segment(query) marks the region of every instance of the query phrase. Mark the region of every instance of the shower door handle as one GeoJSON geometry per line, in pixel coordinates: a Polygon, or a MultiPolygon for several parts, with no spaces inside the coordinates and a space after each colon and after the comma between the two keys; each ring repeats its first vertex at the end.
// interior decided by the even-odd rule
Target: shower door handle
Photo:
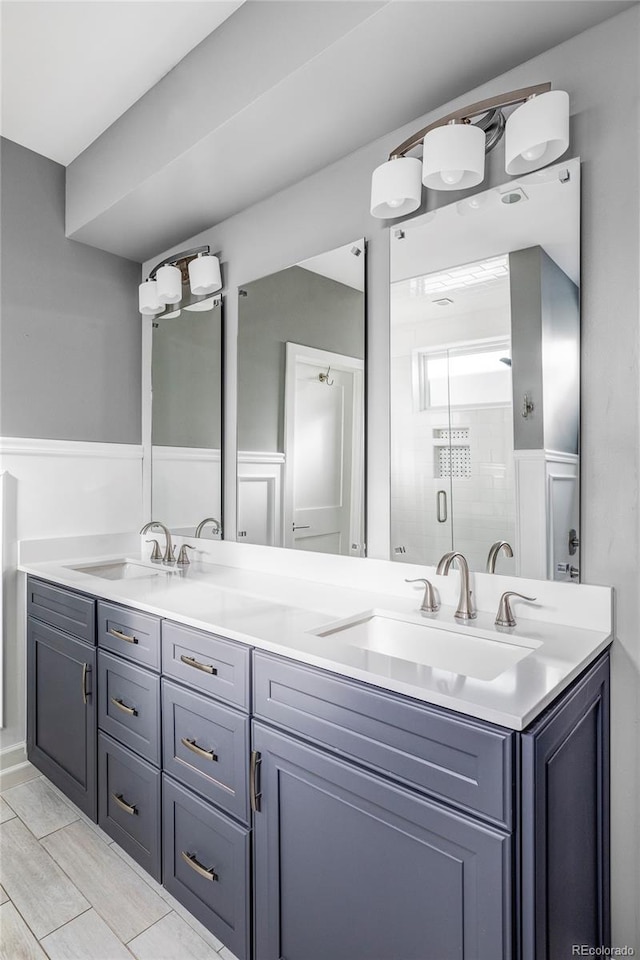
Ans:
{"type": "Polygon", "coordinates": [[[447,495],[445,490],[438,490],[436,496],[437,518],[438,523],[445,523],[448,517],[447,502],[447,495]]]}

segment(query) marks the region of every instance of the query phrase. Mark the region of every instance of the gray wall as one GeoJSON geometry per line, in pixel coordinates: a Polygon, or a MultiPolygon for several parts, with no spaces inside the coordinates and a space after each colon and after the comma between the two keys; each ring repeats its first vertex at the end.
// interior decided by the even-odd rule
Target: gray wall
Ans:
{"type": "MultiPolygon", "coordinates": [[[[640,533],[638,516],[639,418],[639,126],[638,119],[640,8],[636,7],[529,61],[360,150],[302,182],[197,236],[197,242],[209,242],[227,263],[228,311],[225,507],[225,529],[235,529],[235,380],[237,315],[236,286],[362,236],[368,238],[368,429],[368,555],[387,558],[389,547],[389,251],[388,228],[368,215],[371,171],[414,129],[463,104],[544,80],[571,93],[571,155],[582,157],[582,532],[581,563],[584,582],[616,587],[616,642],[613,649],[612,839],[614,936],[616,943],[640,947],[637,901],[640,884],[640,843],[638,801],[640,794],[640,590],[640,533]]],[[[503,148],[499,147],[489,155],[486,181],[480,189],[505,182],[503,148]]],[[[430,195],[429,204],[454,202],[459,194],[430,195]]]]}
{"type": "Polygon", "coordinates": [[[573,454],[578,453],[580,402],[580,321],[578,288],[541,247],[535,245],[509,254],[514,408],[514,449],[544,449],[573,454]],[[526,420],[520,414],[525,393],[535,405],[532,413],[526,420]]]}
{"type": "Polygon", "coordinates": [[[221,398],[222,308],[218,306],[211,311],[195,312],[183,310],[179,318],[171,320],[158,320],[153,332],[152,388],[153,392],[152,415],[152,443],[160,445],[219,449],[221,442],[221,398]]]}
{"type": "Polygon", "coordinates": [[[362,359],[364,355],[364,295],[355,289],[297,266],[293,267],[242,286],[247,295],[239,299],[238,352],[238,448],[244,451],[284,451],[285,342],[289,341],[362,359]]]}
{"type": "Polygon", "coordinates": [[[141,443],[141,333],[137,303],[137,286],[140,281],[140,265],[64,238],[65,167],[4,138],[0,145],[2,172],[0,187],[1,272],[2,276],[0,335],[0,436],[133,443],[141,443]]]}

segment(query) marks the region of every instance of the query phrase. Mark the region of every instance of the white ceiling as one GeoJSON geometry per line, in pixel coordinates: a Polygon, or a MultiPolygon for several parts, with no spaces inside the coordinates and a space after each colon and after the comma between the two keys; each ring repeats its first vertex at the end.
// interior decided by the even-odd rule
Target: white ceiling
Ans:
{"type": "Polygon", "coordinates": [[[381,136],[421,116],[631,5],[615,0],[379,0],[372,2],[230,2],[187,0],[112,0],[4,0],[2,4],[2,124],[4,136],[67,165],[76,157],[67,174],[67,234],[77,240],[142,262],[311,174],[381,136]],[[93,202],[69,227],[70,202],[78,188],[93,202]],[[210,118],[193,93],[211,90],[216,90],[210,118]],[[197,52],[192,48],[213,31],[213,36],[197,52]],[[263,35],[278,30],[270,44],[263,35]]]}
{"type": "Polygon", "coordinates": [[[165,2],[130,0],[4,0],[0,5],[2,36],[2,135],[66,166],[208,35],[241,6],[242,0],[199,2],[192,0],[172,0],[165,2]]]}

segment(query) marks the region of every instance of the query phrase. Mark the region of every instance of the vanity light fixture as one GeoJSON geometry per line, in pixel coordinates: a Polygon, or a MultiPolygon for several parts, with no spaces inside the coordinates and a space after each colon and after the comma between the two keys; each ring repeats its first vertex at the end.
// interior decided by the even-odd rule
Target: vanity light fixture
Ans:
{"type": "MultiPolygon", "coordinates": [[[[201,296],[214,293],[222,288],[222,282],[219,258],[211,254],[209,246],[205,245],[173,254],[158,264],[150,271],[148,278],[139,287],[139,309],[141,314],[151,316],[158,314],[168,305],[178,304],[182,299],[182,285],[189,281],[192,295],[201,296]]],[[[179,316],[179,310],[166,316],[179,316]]]]}
{"type": "Polygon", "coordinates": [[[373,172],[371,195],[371,215],[381,219],[403,217],[419,208],[422,198],[422,185],[434,190],[463,190],[476,185],[484,179],[485,155],[505,136],[505,165],[507,174],[518,175],[536,170],[558,159],[569,147],[569,95],[563,91],[551,91],[551,83],[542,83],[483,100],[452,112],[415,133],[392,151],[388,160],[373,172]],[[423,160],[406,155],[423,142],[423,160]],[[517,107],[506,119],[503,111],[512,105],[517,107]]]}

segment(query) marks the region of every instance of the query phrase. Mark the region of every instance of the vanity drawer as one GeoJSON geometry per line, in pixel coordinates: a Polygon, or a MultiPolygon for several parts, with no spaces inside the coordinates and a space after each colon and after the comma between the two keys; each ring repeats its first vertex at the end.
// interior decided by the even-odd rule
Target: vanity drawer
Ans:
{"type": "Polygon", "coordinates": [[[98,743],[99,795],[99,825],[110,836],[157,881],[161,883],[161,777],[159,771],[101,732],[98,743]]]}
{"type": "Polygon", "coordinates": [[[99,649],[98,654],[98,727],[155,765],[160,766],[160,677],[99,649]]]}
{"type": "Polygon", "coordinates": [[[27,596],[27,614],[90,644],[95,645],[95,600],[68,590],[28,577],[27,596]]]}
{"type": "Polygon", "coordinates": [[[232,641],[166,621],[162,622],[162,655],[163,673],[242,709],[249,710],[249,690],[250,648],[232,641]]]}
{"type": "Polygon", "coordinates": [[[134,661],[159,672],[160,668],[160,618],[101,601],[98,604],[98,645],[130,660],[134,661]]]}
{"type": "Polygon", "coordinates": [[[250,746],[249,717],[235,710],[218,704],[206,697],[184,689],[162,679],[163,770],[245,822],[249,821],[248,790],[248,765],[250,746]]]}
{"type": "Polygon", "coordinates": [[[250,854],[249,831],[237,825],[210,805],[163,774],[163,868],[165,888],[228,947],[240,960],[246,960],[249,953],[250,854]]]}
{"type": "Polygon", "coordinates": [[[294,733],[349,756],[381,773],[509,828],[512,824],[514,735],[512,731],[446,711],[288,660],[254,651],[254,714],[294,733]]]}

